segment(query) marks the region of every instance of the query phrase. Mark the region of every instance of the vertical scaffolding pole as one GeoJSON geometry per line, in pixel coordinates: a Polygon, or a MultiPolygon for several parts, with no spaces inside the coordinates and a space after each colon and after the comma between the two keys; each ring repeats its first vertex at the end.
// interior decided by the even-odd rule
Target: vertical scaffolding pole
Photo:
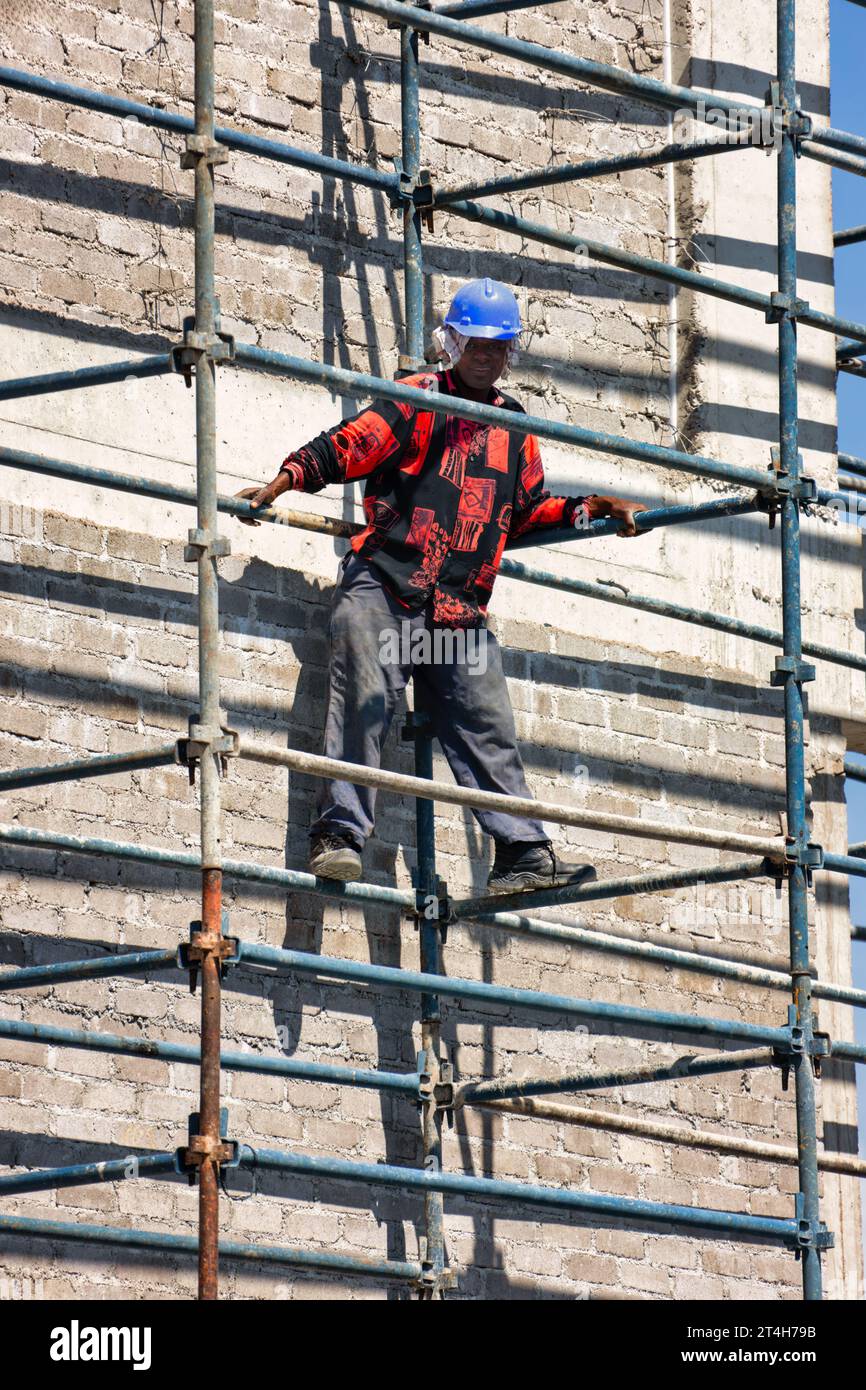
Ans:
{"type": "MultiPolygon", "coordinates": [[[[788,884],[790,953],[793,998],[797,1025],[802,1031],[804,1050],[794,1057],[801,1215],[812,1231],[812,1242],[801,1249],[804,1300],[821,1299],[820,1255],[816,1244],[819,1216],[816,1103],[812,1057],[810,1051],[813,1027],[809,968],[808,881],[805,853],[809,838],[805,802],[804,721],[803,680],[811,677],[802,660],[800,581],[801,577],[800,504],[798,496],[788,493],[781,501],[783,628],[783,656],[777,659],[776,682],[784,685],[787,818],[793,854],[801,856],[800,862],[791,862],[788,884]]],[[[782,480],[789,479],[794,486],[799,482],[797,355],[796,321],[793,315],[797,293],[796,166],[797,154],[795,40],[795,0],[777,0],[778,105],[783,124],[778,160],[778,208],[780,471],[782,480]]]]}
{"type": "MultiPolygon", "coordinates": [[[[404,357],[400,362],[401,369],[413,369],[423,365],[423,281],[420,213],[411,201],[403,204],[404,293],[406,336],[404,357]]],[[[420,144],[418,32],[403,26],[401,30],[401,112],[403,173],[408,190],[412,188],[418,179],[420,168],[420,144]]]]}
{"type": "Polygon", "coordinates": [[[197,530],[190,534],[187,558],[197,563],[199,615],[199,725],[190,727],[191,746],[197,749],[199,762],[202,887],[201,923],[191,939],[191,960],[201,972],[201,1029],[200,1106],[197,1125],[192,1125],[188,1158],[199,1170],[199,1299],[214,1300],[218,1298],[218,1204],[220,1151],[221,903],[220,713],[218,667],[219,609],[217,557],[221,550],[217,535],[217,502],[215,440],[216,367],[214,357],[217,323],[214,280],[214,165],[218,158],[214,136],[214,27],[213,0],[195,0],[195,134],[188,138],[184,165],[195,170],[195,330],[185,338],[195,367],[196,415],[197,530]]]}
{"type": "MultiPolygon", "coordinates": [[[[438,899],[435,841],[435,803],[416,797],[417,892],[420,970],[438,975],[442,971],[440,923],[424,914],[438,899]]],[[[422,1069],[427,1078],[427,1091],[421,1107],[423,1164],[426,1170],[441,1170],[442,1121],[436,1098],[441,1056],[441,1015],[438,995],[426,993],[421,996],[421,1027],[422,1069]]],[[[423,364],[424,307],[420,213],[410,201],[403,205],[403,244],[405,327],[405,354],[400,361],[400,370],[415,369],[423,364]]],[[[401,27],[401,109],[403,174],[407,190],[414,188],[420,172],[419,32],[401,27]]],[[[423,1264],[424,1276],[419,1287],[421,1299],[435,1297],[441,1290],[441,1278],[444,1267],[444,1199],[441,1193],[426,1191],[424,1201],[426,1252],[423,1264]]],[[[413,738],[415,776],[433,779],[433,749],[429,711],[425,708],[420,685],[414,684],[414,713],[407,722],[407,736],[413,738]]]]}

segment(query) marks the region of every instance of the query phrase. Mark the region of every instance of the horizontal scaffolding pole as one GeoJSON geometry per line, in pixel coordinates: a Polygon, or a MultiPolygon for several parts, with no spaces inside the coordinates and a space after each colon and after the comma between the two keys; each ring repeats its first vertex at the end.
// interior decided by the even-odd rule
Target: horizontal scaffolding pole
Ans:
{"type": "Polygon", "coordinates": [[[435,8],[434,13],[459,18],[511,12],[528,8],[536,8],[540,5],[560,3],[560,0],[450,0],[452,2],[435,8]]]}
{"type": "MultiPolygon", "coordinates": [[[[23,848],[114,858],[129,862],[141,862],[198,874],[202,871],[199,853],[172,850],[126,842],[54,833],[20,826],[0,824],[0,843],[11,843],[23,848]]],[[[414,911],[417,901],[416,892],[363,883],[341,883],[335,880],[320,879],[304,872],[238,861],[225,860],[223,866],[226,877],[263,884],[284,891],[307,891],[321,896],[363,904],[374,902],[396,909],[414,911]]]]}
{"type": "MultiPolygon", "coordinates": [[[[797,1149],[755,1140],[737,1139],[727,1135],[646,1120],[631,1116],[607,1114],[588,1107],[529,1099],[471,1101],[472,1105],[486,1110],[642,1137],[650,1140],[772,1162],[795,1164],[798,1160],[797,1149]]],[[[831,1155],[826,1152],[818,1156],[818,1170],[866,1178],[866,1159],[847,1155],[831,1155]]]]}
{"type": "MultiPolygon", "coordinates": [[[[125,861],[151,863],[187,872],[200,870],[200,857],[192,852],[168,850],[125,842],[67,835],[13,825],[0,825],[0,841],[35,850],[119,858],[125,861]]],[[[327,897],[361,904],[378,902],[389,908],[412,912],[416,907],[416,893],[373,884],[348,883],[319,879],[310,874],[299,871],[235,861],[225,861],[226,876],[272,886],[281,890],[304,891],[327,897]]],[[[632,891],[646,891],[648,886],[645,875],[639,881],[619,880],[617,892],[623,896],[630,885],[632,891]]],[[[713,877],[726,871],[715,868],[700,870],[701,876],[692,882],[722,881],[713,877]]],[[[599,891],[605,896],[604,885],[586,885],[570,891],[581,895],[599,891]]],[[[492,925],[498,925],[495,914],[483,914],[492,925]]],[[[503,926],[510,927],[511,915],[503,912],[503,926]]],[[[852,859],[852,872],[861,867],[852,859]]],[[[828,985],[828,989],[840,989],[844,987],[828,985]]],[[[670,871],[675,874],[694,871],[670,871]]],[[[660,876],[651,874],[654,881],[660,876]]],[[[106,973],[112,973],[106,964],[106,973]]]]}
{"type": "Polygon", "coordinates": [[[861,225],[837,231],[833,235],[834,246],[839,247],[858,243],[866,241],[866,225],[861,225]]]}
{"type": "Polygon", "coordinates": [[[845,776],[853,780],[866,782],[866,763],[859,763],[851,755],[845,755],[843,766],[845,776]]]}
{"type": "MultiPolygon", "coordinates": [[[[670,83],[491,31],[470,26],[445,14],[391,0],[343,0],[349,7],[372,13],[420,32],[436,33],[460,43],[497,53],[576,80],[597,88],[622,94],[666,111],[688,110],[700,119],[715,121],[715,112],[722,111],[732,118],[729,128],[736,132],[747,120],[759,131],[768,108],[727,97],[716,91],[705,91],[670,83]]],[[[811,155],[815,149],[826,148],[829,163],[831,153],[866,154],[866,139],[831,128],[813,126],[809,138],[799,141],[803,152],[811,155]]]]}
{"type": "MultiPolygon", "coordinates": [[[[589,581],[570,576],[562,576],[509,559],[507,551],[498,571],[501,576],[598,600],[721,631],[766,645],[782,648],[784,638],[780,631],[726,616],[709,610],[696,609],[670,601],[636,593],[615,581],[589,581]]],[[[819,643],[803,642],[803,653],[833,664],[866,671],[866,656],[829,647],[819,643]]]]}
{"type": "MultiPolygon", "coordinates": [[[[449,204],[448,211],[467,220],[495,227],[501,231],[573,252],[579,251],[590,259],[713,297],[726,300],[771,316],[776,312],[771,296],[706,275],[528,220],[515,214],[466,201],[449,204]]],[[[866,338],[866,325],[827,314],[805,304],[795,309],[792,317],[809,327],[857,339],[866,338]]]]}
{"type": "Polygon", "coordinates": [[[483,1178],[468,1175],[352,1161],[240,1146],[240,1165],[307,1177],[319,1176],[377,1187],[383,1186],[422,1192],[437,1191],[448,1195],[510,1201],[522,1207],[527,1205],[658,1223],[675,1223],[690,1229],[714,1231],[723,1234],[774,1238],[784,1242],[797,1241],[798,1221],[683,1206],[568,1189],[545,1187],[499,1179],[483,1178]]]}
{"type": "Polygon", "coordinates": [[[138,751],[106,755],[64,763],[52,764],[21,768],[0,772],[0,792],[9,791],[36,785],[45,785],[88,778],[102,775],[123,773],[172,764],[180,761],[177,741],[138,751]]]}
{"type": "Polygon", "coordinates": [[[709,883],[731,883],[754,878],[773,877],[777,871],[769,861],[756,859],[719,866],[698,866],[694,868],[657,870],[574,885],[565,885],[504,894],[488,894],[452,900],[451,907],[457,918],[466,918],[472,923],[486,920],[497,925],[514,920],[511,915],[513,909],[520,912],[564,905],[578,906],[585,903],[672,890],[709,883]]]}
{"type": "Polygon", "coordinates": [[[801,140],[800,145],[801,151],[814,160],[861,177],[866,176],[866,158],[832,149],[810,140],[801,140]]]}
{"type": "Polygon", "coordinates": [[[361,398],[374,397],[403,402],[425,411],[453,416],[499,427],[509,432],[534,435],[585,449],[629,458],[701,476],[714,477],[762,488],[768,486],[769,474],[662,446],[604,433],[524,413],[518,413],[467,399],[443,396],[372,375],[238,343],[232,360],[235,365],[332,387],[344,394],[361,398]]]}
{"type": "MultiPolygon", "coordinates": [[[[30,93],[55,101],[127,119],[133,119],[144,125],[184,135],[195,133],[196,126],[193,118],[20,70],[0,65],[0,86],[30,93]]],[[[228,149],[258,156],[320,174],[347,180],[390,193],[399,189],[399,178],[395,173],[358,165],[287,145],[281,142],[224,127],[215,127],[214,134],[217,142],[228,149]]]]}
{"type": "Polygon", "coordinates": [[[617,815],[590,808],[565,807],[527,797],[515,797],[363,766],[293,749],[286,749],[241,738],[238,755],[251,760],[284,767],[309,775],[346,780],[359,785],[373,786],[437,801],[536,817],[561,824],[728,850],[750,852],[760,857],[777,858],[784,856],[785,842],[782,836],[767,838],[617,815]]]}
{"type": "MultiPolygon", "coordinates": [[[[686,504],[651,508],[637,514],[635,520],[639,534],[666,526],[723,520],[737,516],[752,514],[765,509],[760,498],[753,494],[749,496],[735,496],[694,504],[686,504]]],[[[541,543],[548,545],[617,534],[622,522],[614,518],[597,518],[584,527],[551,527],[512,539],[506,546],[507,552],[536,547],[541,543]]]]}
{"type": "MultiPolygon", "coordinates": [[[[407,1095],[417,1099],[419,1091],[419,1076],[415,1073],[395,1073],[318,1063],[294,1057],[273,1057],[252,1052],[222,1050],[220,1056],[222,1068],[229,1071],[269,1075],[407,1095]]],[[[10,1019],[0,1019],[0,1037],[15,1041],[40,1043],[46,1045],[140,1057],[198,1067],[200,1061],[200,1048],[157,1040],[129,1038],[119,1035],[65,1028],[10,1019]]]]}
{"type": "Polygon", "coordinates": [[[551,166],[529,173],[502,176],[493,180],[472,182],[441,190],[434,195],[433,208],[447,208],[451,203],[472,198],[506,194],[636,170],[753,147],[749,137],[738,140],[675,142],[649,150],[641,150],[559,166],[551,166]]]}
{"type": "Polygon", "coordinates": [[[837,476],[840,487],[848,491],[860,494],[866,494],[866,479],[862,478],[858,475],[847,475],[840,472],[837,476]]]}
{"type": "Polygon", "coordinates": [[[118,1159],[86,1163],[51,1169],[14,1173],[0,1176],[0,1197],[37,1191],[60,1190],[72,1187],[105,1182],[113,1182],[139,1178],[178,1175],[176,1153],[163,1154],[127,1155],[118,1159]]]}
{"type": "MultiPolygon", "coordinates": [[[[150,1250],[171,1254],[197,1256],[199,1248],[198,1236],[147,1231],[133,1228],[108,1227],[77,1222],[71,1223],[14,1215],[0,1215],[0,1235],[114,1246],[123,1249],[150,1250]]],[[[222,1259],[314,1269],[325,1273],[352,1274],[403,1281],[420,1279],[422,1266],[413,1262],[379,1260],[371,1257],[346,1255],[307,1249],[271,1246],[257,1242],[219,1241],[219,1255],[222,1259]]]]}
{"type": "Polygon", "coordinates": [[[850,473],[866,478],[866,459],[862,459],[849,454],[840,452],[837,456],[838,467],[850,473]]]}
{"type": "Polygon", "coordinates": [[[82,980],[150,972],[151,970],[178,969],[177,948],[170,950],[153,950],[111,955],[90,959],[16,968],[0,973],[0,992],[24,988],[49,986],[82,980]]]}
{"type": "MultiPolygon", "coordinates": [[[[499,568],[502,576],[639,609],[717,629],[777,647],[783,641],[780,633],[705,610],[699,610],[633,593],[621,597],[615,587],[556,575],[510,559],[507,554],[499,568]]],[[[0,447],[0,464],[116,490],[148,496],[182,505],[196,505],[195,490],[0,447]]],[[[255,517],[261,521],[348,539],[363,528],[358,524],[307,513],[273,508],[254,510],[246,500],[220,495],[217,509],[240,518],[255,517]]],[[[751,498],[731,498],[690,506],[659,508],[638,514],[640,530],[651,530],[657,526],[715,519],[754,512],[758,506],[751,498]]],[[[508,553],[537,544],[613,534],[620,523],[600,518],[583,531],[574,528],[521,538],[508,547],[508,553]]],[[[866,657],[813,643],[804,645],[804,652],[829,662],[858,669],[866,669],[866,657]]],[[[821,493],[818,501],[830,501],[835,494],[821,493]]]]}
{"type": "Polygon", "coordinates": [[[174,373],[176,369],[173,353],[169,353],[142,358],[132,359],[85,368],[24,377],[0,382],[0,400],[13,400],[64,391],[123,382],[132,378],[145,378],[174,373]]]}
{"type": "Polygon", "coordinates": [[[497,1078],[466,1082],[456,1088],[454,1099],[455,1108],[495,1101],[517,1099],[569,1091],[590,1091],[716,1074],[767,1067],[776,1064],[776,1057],[772,1050],[764,1048],[699,1056],[688,1055],[680,1057],[671,1062],[609,1072],[595,1073],[583,1070],[555,1077],[497,1078]]]}
{"type": "Polygon", "coordinates": [[[828,871],[861,877],[866,877],[866,861],[849,856],[825,853],[822,867],[828,871]]]}
{"type": "Polygon", "coordinates": [[[860,842],[848,846],[847,853],[850,856],[859,856],[866,855],[866,842],[860,842]]]}
{"type": "MultiPolygon", "coordinates": [[[[760,987],[791,990],[791,977],[788,972],[615,935],[569,923],[526,916],[519,912],[501,910],[490,914],[476,914],[466,919],[470,926],[490,926],[527,939],[555,940],[578,948],[643,960],[720,978],[728,978],[760,987]]],[[[812,996],[866,1008],[866,991],[849,986],[815,980],[811,990],[812,996]]],[[[704,870],[702,877],[694,880],[695,885],[739,881],[760,875],[743,871],[750,866],[734,866],[729,878],[725,870],[704,870]]],[[[865,846],[849,846],[849,854],[866,850],[865,846]]],[[[587,885],[587,889],[607,887],[607,883],[587,885]]],[[[686,885],[664,884],[667,889],[686,885]]],[[[615,897],[614,892],[602,896],[615,897]]],[[[452,903],[456,911],[460,904],[452,903]]],[[[578,903],[586,899],[571,900],[578,903]]]]}
{"type": "Polygon", "coordinates": [[[785,1046],[790,1042],[788,1028],[773,1028],[731,1020],[686,1015],[558,995],[390,967],[247,943],[239,947],[242,962],[290,973],[330,978],[365,986],[377,986],[416,993],[428,992],[472,1002],[494,1003],[552,1014],[596,1020],[600,1023],[625,1024],[691,1035],[785,1046]]]}

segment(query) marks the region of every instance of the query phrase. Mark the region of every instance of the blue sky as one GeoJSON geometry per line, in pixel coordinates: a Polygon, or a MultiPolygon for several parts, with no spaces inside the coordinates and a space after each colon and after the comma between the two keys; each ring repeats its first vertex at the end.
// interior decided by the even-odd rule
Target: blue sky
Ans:
{"type": "MultiPolygon", "coordinates": [[[[866,118],[863,106],[862,60],[866,45],[866,9],[847,0],[831,0],[831,125],[866,137],[866,118]]],[[[839,314],[862,322],[866,317],[866,242],[836,250],[836,309],[839,314]]],[[[866,458],[866,380],[841,373],[838,380],[839,450],[866,458]]],[[[866,224],[866,179],[840,171],[833,172],[834,229],[866,224]]],[[[866,783],[847,782],[849,834],[852,841],[866,841],[866,783]]],[[[852,919],[857,924],[866,924],[866,879],[850,879],[852,919]]],[[[863,1067],[857,1067],[860,1117],[860,1153],[866,1152],[866,1078],[863,1067]]],[[[866,943],[853,943],[854,984],[866,989],[866,943]]],[[[855,1016],[858,1041],[866,1043],[866,1011],[856,1010],[855,1016]]],[[[866,1233],[866,1213],[864,1209],[864,1229],[866,1233]]]]}

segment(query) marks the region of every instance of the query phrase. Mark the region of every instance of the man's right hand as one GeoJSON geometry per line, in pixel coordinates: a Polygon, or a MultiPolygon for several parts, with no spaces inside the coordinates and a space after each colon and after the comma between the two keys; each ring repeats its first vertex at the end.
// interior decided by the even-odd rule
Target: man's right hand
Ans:
{"type": "MultiPolygon", "coordinates": [[[[271,506],[278,496],[291,487],[291,478],[286,472],[282,472],[279,476],[263,487],[254,487],[246,488],[235,494],[236,499],[248,500],[252,508],[257,510],[271,506]]],[[[252,517],[240,516],[236,518],[246,525],[258,527],[261,523],[252,517]]]]}

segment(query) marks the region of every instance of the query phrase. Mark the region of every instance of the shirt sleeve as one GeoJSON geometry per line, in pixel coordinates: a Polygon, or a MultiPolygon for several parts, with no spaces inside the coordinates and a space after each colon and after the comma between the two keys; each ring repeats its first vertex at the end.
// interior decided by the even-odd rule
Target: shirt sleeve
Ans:
{"type": "Polygon", "coordinates": [[[416,412],[414,407],[385,399],[377,400],[356,415],[342,420],[338,425],[322,433],[286,458],[280,468],[292,474],[294,490],[316,493],[329,484],[344,484],[367,477],[403,451],[409,442],[416,412]]]}
{"type": "Polygon", "coordinates": [[[545,486],[543,466],[538,441],[534,435],[527,435],[521,444],[514,505],[508,536],[512,540],[538,530],[573,525],[576,511],[587,501],[585,496],[566,497],[553,496],[545,486]]]}

